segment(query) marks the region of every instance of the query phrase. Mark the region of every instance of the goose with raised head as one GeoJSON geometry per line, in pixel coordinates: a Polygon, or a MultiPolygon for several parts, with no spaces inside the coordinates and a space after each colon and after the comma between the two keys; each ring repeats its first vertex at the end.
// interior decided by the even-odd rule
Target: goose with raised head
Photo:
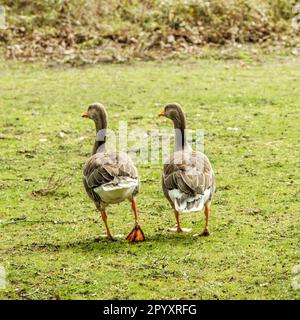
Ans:
{"type": "Polygon", "coordinates": [[[204,208],[206,220],[204,230],[200,235],[205,236],[209,236],[209,227],[208,229],[211,202],[215,189],[215,178],[213,170],[209,160],[207,156],[201,152],[192,150],[186,138],[186,121],[184,113],[180,105],[176,103],[166,105],[164,109],[159,115],[166,117],[173,121],[175,132],[175,151],[165,163],[163,168],[162,179],[162,186],[165,197],[167,198],[175,212],[176,223],[176,227],[167,230],[174,232],[190,232],[191,229],[182,228],[180,224],[180,213],[199,212],[204,208]]]}
{"type": "Polygon", "coordinates": [[[84,186],[88,195],[94,202],[97,209],[101,212],[101,216],[106,230],[107,238],[114,240],[109,228],[107,220],[107,214],[106,209],[108,205],[118,203],[128,199],[131,203],[135,221],[133,230],[128,235],[126,239],[130,242],[143,241],[145,237],[139,225],[137,209],[137,202],[136,197],[139,190],[139,179],[137,170],[127,153],[115,152],[110,152],[106,151],[107,119],[107,114],[104,106],[98,102],[89,106],[87,111],[83,113],[82,117],[90,119],[94,121],[96,129],[96,138],[93,149],[92,154],[87,161],[84,168],[83,177],[84,186]]]}

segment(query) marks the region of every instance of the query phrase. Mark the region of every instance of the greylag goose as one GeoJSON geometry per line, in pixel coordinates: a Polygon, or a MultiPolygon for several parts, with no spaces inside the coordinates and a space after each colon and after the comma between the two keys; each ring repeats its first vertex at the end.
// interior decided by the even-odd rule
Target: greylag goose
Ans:
{"type": "Polygon", "coordinates": [[[205,213],[206,221],[204,231],[199,235],[206,236],[210,235],[208,227],[211,201],[215,190],[215,180],[213,170],[209,160],[206,155],[200,152],[193,151],[186,139],[186,122],[184,112],[179,104],[173,103],[165,106],[164,110],[158,116],[164,116],[172,120],[175,128],[175,151],[165,163],[163,168],[162,179],[162,186],[164,194],[174,210],[177,224],[175,228],[167,229],[173,232],[190,232],[192,229],[181,228],[179,218],[181,213],[200,211],[205,207],[205,213]]]}
{"type": "Polygon", "coordinates": [[[145,239],[143,232],[139,226],[137,208],[137,203],[136,196],[139,190],[139,180],[137,170],[129,156],[125,153],[117,152],[107,152],[105,146],[106,140],[107,118],[107,114],[103,105],[96,103],[89,106],[87,111],[83,113],[82,117],[89,118],[95,122],[96,130],[96,138],[92,152],[92,154],[85,164],[83,175],[83,180],[84,186],[88,195],[94,202],[97,209],[101,212],[101,216],[105,226],[107,237],[112,240],[114,240],[108,226],[106,208],[109,204],[119,203],[127,199],[131,202],[131,206],[134,214],[135,223],[133,228],[126,238],[129,242],[142,241],[145,239]]]}

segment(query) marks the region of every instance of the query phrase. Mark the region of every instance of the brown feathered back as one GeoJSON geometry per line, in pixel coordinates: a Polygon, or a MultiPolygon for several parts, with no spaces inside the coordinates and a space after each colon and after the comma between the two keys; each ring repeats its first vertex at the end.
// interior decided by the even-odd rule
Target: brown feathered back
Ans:
{"type": "Polygon", "coordinates": [[[203,194],[205,190],[213,186],[213,179],[214,181],[213,173],[211,165],[207,156],[202,153],[193,151],[178,151],[171,155],[170,159],[164,164],[163,173],[163,186],[168,190],[177,189],[186,194],[193,196],[197,194],[203,194]]]}

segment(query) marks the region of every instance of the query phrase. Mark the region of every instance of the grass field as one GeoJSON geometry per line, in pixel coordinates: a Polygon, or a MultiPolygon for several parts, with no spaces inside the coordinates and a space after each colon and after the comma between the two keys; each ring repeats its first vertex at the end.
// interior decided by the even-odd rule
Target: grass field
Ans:
{"type": "Polygon", "coordinates": [[[300,299],[300,291],[291,285],[297,275],[291,270],[300,263],[299,148],[300,80],[299,58],[268,59],[262,63],[249,62],[246,67],[237,61],[202,60],[137,63],[130,65],[100,65],[78,69],[45,69],[37,65],[1,64],[0,138],[1,152],[0,208],[1,248],[0,265],[5,267],[7,275],[7,288],[0,290],[0,299],[256,299],[300,299]],[[130,128],[141,127],[147,129],[171,128],[171,123],[156,116],[165,103],[176,101],[182,104],[187,114],[188,127],[193,129],[202,128],[205,132],[205,152],[211,160],[217,179],[217,190],[212,207],[211,236],[203,238],[194,238],[193,234],[203,229],[204,213],[182,216],[182,226],[194,228],[192,234],[170,234],[165,230],[175,223],[173,214],[161,191],[160,178],[162,165],[138,165],[143,187],[138,198],[141,225],[147,238],[146,242],[130,245],[124,238],[134,224],[129,202],[110,207],[109,223],[114,234],[123,234],[123,238],[113,243],[100,236],[104,231],[99,214],[85,193],[82,183],[82,168],[91,150],[94,137],[94,124],[80,117],[88,104],[97,101],[104,103],[108,108],[110,128],[117,129],[119,120],[127,120],[130,128]],[[45,195],[37,191],[46,187],[50,176],[63,183],[58,189],[45,195]],[[236,127],[239,131],[228,131],[227,127],[236,127]]]}

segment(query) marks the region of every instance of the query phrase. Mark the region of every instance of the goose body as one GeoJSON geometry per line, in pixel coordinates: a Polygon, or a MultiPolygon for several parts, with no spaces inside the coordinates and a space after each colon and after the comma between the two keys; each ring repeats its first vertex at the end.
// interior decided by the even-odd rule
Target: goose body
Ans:
{"type": "Polygon", "coordinates": [[[175,130],[175,151],[164,164],[162,175],[162,188],[165,196],[174,210],[177,223],[176,227],[168,230],[179,232],[186,230],[180,227],[179,218],[180,213],[200,212],[205,207],[206,225],[202,235],[208,235],[208,218],[212,199],[215,189],[215,176],[210,162],[208,158],[204,153],[195,151],[191,148],[186,140],[184,131],[186,127],[185,117],[180,105],[174,103],[166,106],[164,110],[160,115],[169,118],[173,121],[175,130]]]}
{"type": "Polygon", "coordinates": [[[135,226],[126,238],[131,242],[144,240],[144,235],[138,223],[137,206],[137,202],[136,197],[139,190],[139,183],[138,172],[131,159],[126,153],[118,152],[112,152],[106,151],[105,145],[106,141],[107,117],[106,111],[103,105],[97,103],[89,106],[88,111],[83,114],[83,117],[90,118],[95,122],[96,128],[96,140],[94,145],[92,154],[86,162],[83,173],[83,184],[88,195],[94,202],[97,209],[101,212],[101,216],[105,226],[108,238],[114,239],[109,229],[107,221],[106,207],[112,204],[116,204],[126,200],[130,200],[135,220],[135,226]]]}
{"type": "Polygon", "coordinates": [[[187,150],[183,152],[179,151],[175,152],[171,158],[165,163],[162,176],[162,184],[165,195],[176,211],[183,213],[201,211],[206,203],[211,200],[214,192],[214,173],[211,167],[209,160],[205,154],[191,150],[187,150]]]}
{"type": "Polygon", "coordinates": [[[132,200],[132,198],[138,194],[139,188],[139,182],[138,173],[136,168],[126,153],[121,153],[106,152],[102,153],[96,153],[89,158],[85,166],[83,178],[86,190],[90,197],[99,204],[100,208],[104,208],[111,204],[119,203],[125,200],[132,200]]]}

